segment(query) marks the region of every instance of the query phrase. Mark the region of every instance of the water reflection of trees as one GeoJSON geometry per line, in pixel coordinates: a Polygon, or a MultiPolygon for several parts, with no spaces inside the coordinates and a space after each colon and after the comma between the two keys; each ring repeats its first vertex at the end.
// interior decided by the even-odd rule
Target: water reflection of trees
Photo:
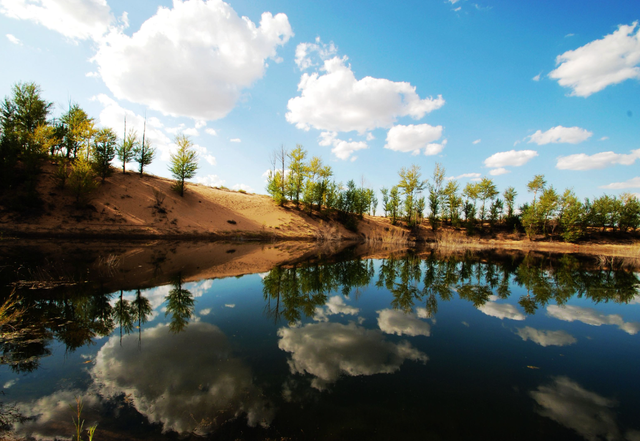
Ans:
{"type": "MultiPolygon", "coordinates": [[[[460,298],[470,302],[477,308],[496,298],[507,299],[515,287],[525,288],[526,292],[517,301],[527,314],[534,314],[536,310],[552,302],[562,305],[574,296],[600,302],[629,303],[639,291],[640,281],[635,273],[626,269],[600,268],[589,267],[573,255],[565,255],[558,259],[536,255],[502,256],[469,253],[440,256],[433,252],[425,256],[410,253],[380,260],[375,285],[390,292],[392,296],[391,307],[410,313],[415,307],[425,307],[428,315],[436,315],[440,301],[450,301],[456,292],[460,298]]],[[[347,297],[353,288],[359,290],[369,284],[375,275],[373,261],[352,260],[333,264],[316,264],[308,266],[276,267],[263,279],[263,292],[267,302],[266,311],[269,316],[292,323],[299,321],[303,316],[312,317],[317,308],[325,305],[331,292],[341,292],[347,297]]]]}
{"type": "Polygon", "coordinates": [[[272,269],[263,279],[263,293],[267,304],[265,308],[266,314],[276,321],[282,318],[289,323],[294,323],[298,321],[304,316],[313,316],[317,307],[325,305],[328,299],[328,293],[340,291],[343,295],[348,296],[355,289],[355,296],[359,295],[361,289],[369,285],[375,273],[372,260],[350,260],[331,264],[316,264],[304,266],[294,265],[290,267],[278,266],[272,269]]]}
{"type": "MultiPolygon", "coordinates": [[[[92,343],[96,338],[109,336],[118,325],[124,335],[133,331],[135,321],[140,325],[146,322],[151,313],[151,305],[139,290],[133,303],[123,298],[121,292],[118,300],[112,305],[113,294],[96,292],[87,286],[79,285],[68,290],[36,290],[28,295],[19,295],[16,307],[23,311],[19,321],[2,325],[0,343],[0,364],[8,365],[16,373],[35,371],[39,367],[41,359],[51,355],[50,345],[52,340],[57,340],[64,344],[67,352],[72,352],[81,347],[92,343]]],[[[1,301],[6,301],[8,296],[1,301]]]]}

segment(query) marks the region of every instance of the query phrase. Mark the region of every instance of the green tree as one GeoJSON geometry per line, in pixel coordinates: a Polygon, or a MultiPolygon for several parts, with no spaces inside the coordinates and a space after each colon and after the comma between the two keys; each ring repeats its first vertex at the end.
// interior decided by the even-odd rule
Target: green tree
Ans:
{"type": "Polygon", "coordinates": [[[133,160],[138,164],[140,177],[142,177],[145,167],[150,165],[153,161],[155,157],[156,153],[156,149],[152,147],[148,139],[146,139],[146,119],[144,123],[143,135],[141,143],[135,148],[133,156],[133,160]]]}
{"type": "Polygon", "coordinates": [[[417,202],[416,198],[417,194],[422,192],[427,184],[427,180],[421,180],[421,176],[420,167],[414,164],[409,170],[404,167],[403,166],[399,172],[400,180],[398,187],[403,190],[405,197],[405,211],[404,209],[405,218],[409,226],[417,225],[416,214],[416,206],[417,202]]]}
{"type": "Polygon", "coordinates": [[[382,206],[384,214],[384,217],[387,217],[388,213],[389,194],[389,190],[387,188],[383,187],[380,189],[382,196],[382,206]]]}
{"type": "Polygon", "coordinates": [[[504,191],[503,195],[507,210],[506,217],[507,224],[510,225],[514,223],[515,216],[514,215],[515,199],[517,195],[517,192],[514,187],[509,187],[504,191]]]}
{"type": "Polygon", "coordinates": [[[463,191],[463,195],[466,199],[465,206],[465,220],[472,223],[475,222],[476,206],[476,202],[480,195],[480,189],[478,183],[472,183],[468,182],[463,191]],[[467,204],[472,205],[473,209],[467,206],[467,204]],[[473,201],[473,204],[472,204],[468,201],[473,201]]]}
{"type": "Polygon", "coordinates": [[[90,147],[90,143],[95,131],[94,127],[95,123],[93,118],[89,118],[88,114],[77,104],[72,104],[67,112],[60,118],[63,126],[63,142],[66,152],[66,159],[79,157],[84,149],[84,156],[88,157],[90,147]]]}
{"type": "Polygon", "coordinates": [[[391,219],[391,224],[394,225],[397,223],[397,220],[400,215],[399,211],[400,209],[400,198],[398,186],[393,186],[390,191],[389,195],[389,199],[386,211],[388,212],[391,219]]]}
{"type": "Polygon", "coordinates": [[[167,302],[165,316],[171,315],[171,320],[169,326],[170,332],[176,334],[184,330],[188,324],[189,320],[193,315],[194,309],[194,301],[193,294],[188,290],[183,288],[183,278],[181,273],[173,278],[172,283],[173,288],[165,298],[167,302]]]}
{"type": "Polygon", "coordinates": [[[299,206],[300,198],[307,172],[307,167],[304,161],[307,153],[302,147],[301,145],[297,145],[295,149],[288,154],[290,161],[289,166],[290,172],[287,179],[288,185],[288,194],[291,200],[295,202],[296,206],[299,206]]]}
{"type": "Polygon", "coordinates": [[[429,209],[430,207],[429,221],[433,230],[437,230],[439,226],[441,208],[443,196],[443,186],[445,174],[445,169],[440,163],[436,163],[435,166],[432,179],[433,183],[429,185],[429,209]]]}
{"type": "Polygon", "coordinates": [[[115,157],[116,146],[117,142],[117,136],[113,130],[109,128],[103,128],[98,130],[94,139],[93,154],[94,168],[104,183],[105,178],[111,173],[111,163],[115,157]]]}
{"type": "Polygon", "coordinates": [[[559,220],[562,231],[561,235],[566,242],[575,242],[583,235],[583,224],[584,208],[582,203],[577,198],[572,190],[567,189],[560,198],[559,207],[559,220]]]}
{"type": "Polygon", "coordinates": [[[620,219],[620,230],[625,232],[629,229],[637,229],[640,225],[640,202],[635,195],[629,193],[625,193],[620,196],[620,200],[622,204],[620,219]]]}
{"type": "Polygon", "coordinates": [[[459,222],[460,210],[462,203],[462,199],[458,196],[459,186],[458,181],[450,180],[443,191],[445,212],[445,215],[449,220],[452,225],[457,226],[459,222]]]}
{"type": "MultiPolygon", "coordinates": [[[[118,147],[116,152],[118,160],[121,161],[122,165],[123,174],[126,173],[126,164],[130,162],[135,159],[136,152],[140,147],[136,131],[132,129],[127,133],[125,129],[125,134],[121,144],[118,147]]],[[[182,134],[177,136],[183,136],[182,134]]]]}
{"type": "Polygon", "coordinates": [[[188,137],[183,134],[176,136],[175,142],[178,148],[176,153],[170,155],[170,165],[169,170],[176,180],[176,182],[173,188],[182,197],[184,196],[185,186],[185,181],[194,177],[198,168],[198,159],[197,154],[192,148],[192,143],[188,137]]]}
{"type": "Polygon", "coordinates": [[[47,125],[47,118],[53,104],[44,100],[41,96],[42,92],[39,86],[34,83],[25,83],[19,82],[12,86],[12,97],[6,97],[0,106],[0,125],[3,136],[11,136],[16,138],[17,145],[22,149],[29,149],[30,139],[38,126],[47,125]]]}
{"type": "Polygon", "coordinates": [[[481,222],[484,222],[486,213],[485,209],[485,205],[487,200],[493,200],[499,193],[495,185],[492,180],[485,177],[483,177],[481,181],[477,184],[478,197],[482,200],[482,204],[481,208],[480,213],[481,222]]]}
{"type": "Polygon", "coordinates": [[[90,161],[84,158],[84,156],[80,156],[73,162],[69,176],[67,180],[67,184],[76,199],[76,204],[80,206],[86,205],[89,201],[94,190],[97,189],[98,185],[97,177],[90,161]]]}

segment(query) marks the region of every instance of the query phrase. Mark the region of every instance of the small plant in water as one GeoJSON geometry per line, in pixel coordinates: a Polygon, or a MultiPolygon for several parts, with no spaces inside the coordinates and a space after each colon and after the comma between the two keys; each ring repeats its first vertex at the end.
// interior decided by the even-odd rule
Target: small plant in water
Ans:
{"type": "MultiPolygon", "coordinates": [[[[81,419],[81,415],[83,407],[82,397],[76,397],[76,408],[74,409],[73,405],[69,404],[70,409],[78,416],[72,416],[72,419],[76,432],[72,440],[78,441],[82,441],[81,433],[82,435],[85,420],[81,419]]],[[[97,428],[97,424],[93,426],[91,426],[87,429],[89,441],[92,441],[97,428]]]]}

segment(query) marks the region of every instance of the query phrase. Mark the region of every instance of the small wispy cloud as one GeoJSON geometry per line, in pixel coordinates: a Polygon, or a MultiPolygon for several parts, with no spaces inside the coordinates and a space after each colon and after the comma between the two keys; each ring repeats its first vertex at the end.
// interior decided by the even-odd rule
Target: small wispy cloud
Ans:
{"type": "Polygon", "coordinates": [[[481,139],[477,139],[473,141],[473,144],[476,145],[480,143],[481,141],[481,139]]]}
{"type": "Polygon", "coordinates": [[[22,46],[22,43],[20,39],[11,34],[6,34],[7,39],[12,43],[19,46],[22,46]]]}

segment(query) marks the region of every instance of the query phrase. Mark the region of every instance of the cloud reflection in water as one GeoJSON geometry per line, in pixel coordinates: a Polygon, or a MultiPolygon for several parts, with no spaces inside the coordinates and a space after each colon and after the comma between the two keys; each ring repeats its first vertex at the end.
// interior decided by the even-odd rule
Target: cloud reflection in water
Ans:
{"type": "Polygon", "coordinates": [[[385,340],[383,333],[378,330],[369,330],[352,323],[347,325],[336,323],[315,323],[295,328],[282,328],[277,332],[280,338],[279,348],[292,354],[288,362],[292,374],[310,374],[315,377],[311,383],[314,388],[322,390],[329,384],[334,383],[341,375],[356,376],[396,372],[406,359],[424,363],[429,359],[425,354],[411,346],[410,342],[402,341],[396,344],[385,340]]]}
{"type": "Polygon", "coordinates": [[[124,336],[121,347],[117,338],[111,338],[101,349],[96,358],[96,363],[91,375],[106,395],[130,394],[135,408],[153,423],[163,423],[163,431],[172,430],[181,433],[194,431],[205,433],[228,420],[246,413],[249,425],[267,425],[273,417],[273,411],[253,382],[251,370],[240,359],[232,357],[226,336],[219,328],[208,323],[198,322],[190,325],[184,332],[175,335],[169,334],[168,325],[160,325],[142,332],[142,351],[139,350],[137,336],[124,336]]]}

